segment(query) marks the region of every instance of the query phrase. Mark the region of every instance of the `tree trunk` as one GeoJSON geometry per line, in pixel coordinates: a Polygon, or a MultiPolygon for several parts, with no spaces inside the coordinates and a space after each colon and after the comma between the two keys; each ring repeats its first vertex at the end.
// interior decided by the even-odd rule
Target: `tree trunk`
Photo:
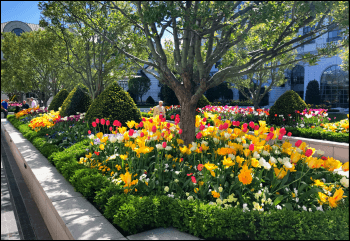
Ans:
{"type": "Polygon", "coordinates": [[[192,104],[190,103],[190,99],[186,98],[182,101],[181,106],[180,129],[181,128],[182,130],[181,138],[184,142],[184,144],[187,145],[194,141],[195,135],[195,126],[196,104],[192,104]]]}

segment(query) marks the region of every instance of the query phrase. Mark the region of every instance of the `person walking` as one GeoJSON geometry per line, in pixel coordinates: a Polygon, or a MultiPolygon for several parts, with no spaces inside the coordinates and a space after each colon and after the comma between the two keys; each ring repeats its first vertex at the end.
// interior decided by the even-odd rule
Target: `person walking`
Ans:
{"type": "Polygon", "coordinates": [[[153,110],[153,117],[156,117],[158,115],[162,115],[164,119],[166,116],[166,111],[164,106],[163,105],[163,101],[159,101],[159,105],[155,106],[153,110]]]}
{"type": "Polygon", "coordinates": [[[37,106],[37,105],[36,101],[32,98],[31,99],[32,103],[31,104],[31,108],[33,108],[37,106]]]}
{"type": "Polygon", "coordinates": [[[29,107],[29,106],[26,102],[26,100],[23,100],[22,110],[23,109],[28,109],[29,107]]]}
{"type": "Polygon", "coordinates": [[[7,118],[8,112],[8,105],[9,99],[5,99],[1,104],[1,109],[5,110],[4,111],[4,118],[7,118]]]}

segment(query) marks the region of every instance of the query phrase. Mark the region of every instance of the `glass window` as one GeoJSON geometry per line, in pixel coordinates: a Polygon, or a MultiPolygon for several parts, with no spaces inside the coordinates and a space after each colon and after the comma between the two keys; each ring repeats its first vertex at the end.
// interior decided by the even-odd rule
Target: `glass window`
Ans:
{"type": "MultiPolygon", "coordinates": [[[[315,29],[315,26],[311,27],[304,27],[303,30],[303,35],[304,35],[315,29]]],[[[308,37],[305,39],[303,40],[306,41],[312,38],[312,36],[308,37]]],[[[311,40],[313,41],[306,43],[309,44],[315,43],[315,40],[311,40]]]]}
{"type": "Polygon", "coordinates": [[[298,65],[293,68],[291,76],[291,90],[292,90],[299,94],[299,95],[303,100],[304,98],[304,67],[298,65]]]}
{"type": "Polygon", "coordinates": [[[328,32],[328,35],[327,42],[337,41],[342,39],[340,32],[341,34],[341,30],[338,28],[336,28],[336,29],[330,32],[328,32]]]}
{"type": "Polygon", "coordinates": [[[16,34],[18,36],[19,36],[25,31],[19,28],[16,28],[11,31],[16,34]]]}
{"type": "Polygon", "coordinates": [[[348,72],[343,71],[338,65],[334,65],[329,67],[322,73],[320,86],[321,102],[323,104],[332,105],[333,108],[337,107],[348,108],[349,104],[349,76],[348,72]]]}

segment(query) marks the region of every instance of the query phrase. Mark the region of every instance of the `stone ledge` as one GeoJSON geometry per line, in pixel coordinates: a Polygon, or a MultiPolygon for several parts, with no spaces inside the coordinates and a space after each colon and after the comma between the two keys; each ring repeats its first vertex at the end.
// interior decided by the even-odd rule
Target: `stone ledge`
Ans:
{"type": "Polygon", "coordinates": [[[16,129],[12,125],[6,118],[1,124],[1,129],[9,145],[17,164],[39,210],[53,239],[62,239],[66,240],[83,239],[93,240],[98,239],[114,239],[127,240],[91,203],[90,203],[79,193],[75,191],[71,185],[43,155],[16,129]]]}

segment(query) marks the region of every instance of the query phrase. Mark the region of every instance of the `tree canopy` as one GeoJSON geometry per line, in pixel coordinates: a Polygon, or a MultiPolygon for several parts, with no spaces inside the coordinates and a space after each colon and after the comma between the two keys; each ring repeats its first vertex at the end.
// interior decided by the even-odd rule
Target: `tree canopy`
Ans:
{"type": "MultiPolygon", "coordinates": [[[[54,1],[47,3],[43,3],[45,16],[49,16],[52,11],[62,11],[69,16],[69,21],[83,24],[110,43],[121,53],[140,67],[146,64],[156,69],[158,75],[144,68],[144,70],[173,89],[181,105],[181,121],[180,126],[183,130],[182,137],[186,145],[195,139],[195,110],[197,102],[204,92],[229,78],[233,78],[291,64],[302,60],[312,64],[318,61],[319,57],[335,55],[339,52],[339,47],[334,44],[328,44],[325,48],[319,49],[317,54],[304,54],[289,62],[271,67],[260,67],[279,56],[282,57],[304,44],[320,37],[338,27],[348,26],[348,17],[345,21],[337,16],[345,16],[348,9],[348,2],[318,1],[253,1],[249,2],[237,1],[157,1],[129,2],[91,2],[94,8],[101,9],[101,15],[97,18],[93,18],[82,8],[89,2],[65,2],[64,4],[54,1]],[[108,35],[126,20],[132,24],[135,33],[129,37],[135,41],[131,48],[125,44],[122,37],[112,38],[108,35]],[[142,40],[137,40],[141,34],[146,40],[150,59],[133,54],[130,50],[142,40]],[[243,48],[247,43],[252,45],[257,39],[250,34],[254,29],[264,23],[264,35],[259,45],[251,49],[243,48]],[[167,31],[171,37],[173,50],[170,58],[161,42],[162,38],[167,31]],[[298,35],[299,28],[306,26],[316,26],[311,31],[303,35],[298,35]],[[211,76],[209,74],[213,65],[222,59],[219,71],[211,76]],[[334,20],[328,22],[326,18],[334,20]]],[[[348,43],[342,43],[340,47],[347,45],[348,43]]]]}

